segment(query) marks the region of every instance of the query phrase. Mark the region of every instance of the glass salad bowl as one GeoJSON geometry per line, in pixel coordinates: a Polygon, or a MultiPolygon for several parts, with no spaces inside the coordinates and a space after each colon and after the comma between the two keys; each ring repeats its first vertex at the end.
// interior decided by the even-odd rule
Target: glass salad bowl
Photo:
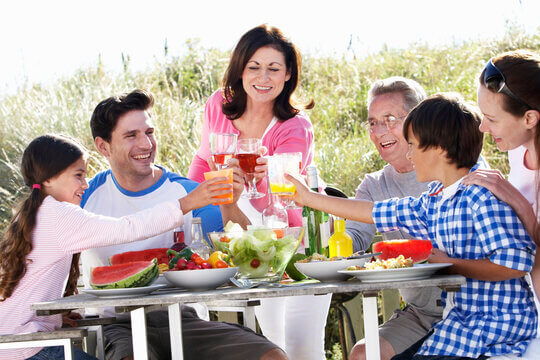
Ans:
{"type": "Polygon", "coordinates": [[[280,281],[287,265],[289,261],[298,248],[303,238],[304,231],[304,227],[292,227],[276,230],[270,228],[258,226],[249,228],[245,230],[235,226],[227,226],[225,232],[219,233],[210,233],[209,236],[215,249],[230,253],[234,266],[238,266],[238,273],[236,277],[241,281],[242,277],[250,279],[250,283],[263,282],[273,282],[280,281]]]}

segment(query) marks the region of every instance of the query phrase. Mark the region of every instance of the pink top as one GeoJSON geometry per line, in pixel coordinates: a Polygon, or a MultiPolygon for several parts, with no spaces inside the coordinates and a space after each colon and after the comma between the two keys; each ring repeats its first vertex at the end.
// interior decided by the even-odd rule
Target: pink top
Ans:
{"type": "MultiPolygon", "coordinates": [[[[36,224],[33,234],[33,249],[28,255],[27,272],[16,287],[11,297],[0,303],[0,335],[44,331],[50,331],[60,328],[62,324],[61,315],[38,316],[29,308],[32,303],[48,301],[62,297],[71,265],[73,254],[92,248],[125,243],[148,238],[177,227],[183,224],[183,214],[177,201],[166,202],[149,209],[127,216],[115,218],[93,214],[67,202],[58,202],[53,197],[47,196],[37,213],[36,224]]],[[[26,349],[0,350],[0,359],[11,360],[28,358],[39,352],[42,348],[24,348],[26,349]]]]}
{"type": "MultiPolygon", "coordinates": [[[[285,121],[278,121],[265,132],[262,139],[262,143],[268,150],[268,156],[279,153],[302,152],[302,174],[305,174],[306,167],[311,164],[314,154],[314,137],[312,124],[305,113],[301,113],[285,121]]],[[[209,144],[209,136],[210,132],[221,133],[232,133],[240,135],[239,131],[235,128],[232,121],[228,119],[222,111],[222,104],[223,98],[221,90],[217,90],[207,101],[205,108],[201,140],[201,144],[191,163],[187,178],[200,182],[204,181],[204,172],[210,171],[206,160],[211,156],[209,144]]],[[[301,226],[301,215],[299,211],[289,212],[289,222],[291,226],[301,226]]],[[[260,201],[252,202],[261,212],[268,202],[267,196],[260,201]]],[[[257,186],[259,191],[267,192],[267,181],[261,180],[257,186]]]]}

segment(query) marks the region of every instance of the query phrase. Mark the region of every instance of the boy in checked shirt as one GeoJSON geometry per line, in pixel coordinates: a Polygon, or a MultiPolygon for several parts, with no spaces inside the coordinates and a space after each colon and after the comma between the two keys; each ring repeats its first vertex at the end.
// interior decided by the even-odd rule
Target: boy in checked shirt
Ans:
{"type": "Polygon", "coordinates": [[[445,308],[442,320],[435,324],[427,336],[401,354],[395,355],[394,360],[411,359],[417,360],[480,359],[505,354],[523,355],[531,338],[536,336],[537,318],[532,292],[523,276],[533,268],[535,245],[512,209],[481,186],[466,186],[461,183],[462,178],[477,167],[476,162],[482,148],[482,134],[478,128],[481,118],[480,114],[456,94],[437,94],[426,99],[410,112],[403,125],[404,136],[409,145],[408,156],[413,163],[419,181],[433,181],[429,186],[429,190],[417,198],[409,197],[372,203],[368,201],[334,198],[312,192],[300,182],[288,175],[296,186],[295,202],[349,219],[374,224],[380,232],[402,229],[417,238],[429,238],[434,246],[428,261],[432,263],[452,263],[449,273],[464,275],[468,279],[459,292],[449,294],[444,292],[442,298],[445,308]]]}

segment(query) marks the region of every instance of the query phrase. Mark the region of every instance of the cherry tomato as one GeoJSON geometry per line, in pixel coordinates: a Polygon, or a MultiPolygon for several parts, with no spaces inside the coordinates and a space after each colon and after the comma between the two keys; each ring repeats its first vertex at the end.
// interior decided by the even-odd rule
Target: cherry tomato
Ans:
{"type": "Polygon", "coordinates": [[[219,260],[215,262],[214,268],[228,268],[228,264],[224,261],[223,260],[219,260]]]}
{"type": "Polygon", "coordinates": [[[209,263],[205,261],[203,263],[198,266],[201,266],[202,269],[211,269],[212,267],[213,266],[209,263]]]}
{"type": "Polygon", "coordinates": [[[229,243],[230,241],[230,240],[227,236],[223,236],[218,240],[221,242],[229,243]]]}
{"type": "Polygon", "coordinates": [[[260,265],[260,260],[256,258],[255,258],[250,262],[250,266],[253,268],[258,268],[260,265]]]}

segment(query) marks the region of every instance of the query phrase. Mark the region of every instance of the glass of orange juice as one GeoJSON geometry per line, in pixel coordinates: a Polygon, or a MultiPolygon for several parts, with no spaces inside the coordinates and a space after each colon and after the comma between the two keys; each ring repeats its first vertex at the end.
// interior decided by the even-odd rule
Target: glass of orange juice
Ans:
{"type": "MultiPolygon", "coordinates": [[[[227,181],[222,182],[218,182],[217,184],[224,183],[233,184],[233,168],[228,168],[214,171],[206,172],[204,174],[205,180],[209,180],[218,177],[226,177],[227,181]]],[[[231,194],[219,195],[214,196],[214,198],[225,198],[229,200],[220,204],[229,204],[233,202],[233,192],[229,193],[231,194]]],[[[213,205],[220,205],[218,204],[213,202],[213,205]]],[[[222,190],[221,188],[217,190],[222,190]]]]}

